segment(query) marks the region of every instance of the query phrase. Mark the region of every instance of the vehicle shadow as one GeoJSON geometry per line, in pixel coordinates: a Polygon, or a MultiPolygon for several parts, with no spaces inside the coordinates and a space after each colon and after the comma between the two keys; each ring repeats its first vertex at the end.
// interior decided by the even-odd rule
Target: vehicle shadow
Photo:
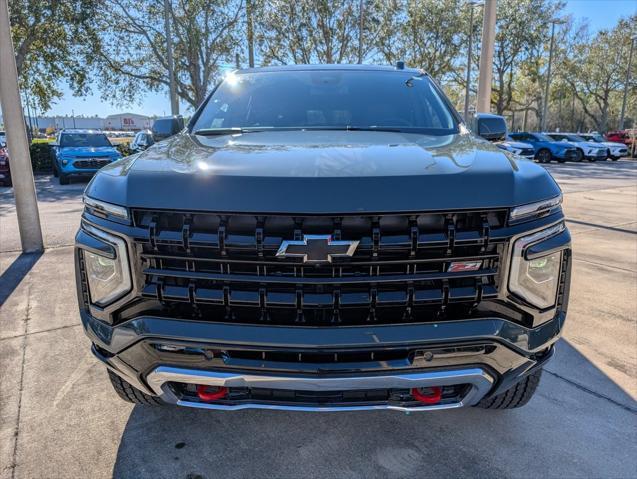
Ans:
{"type": "MultiPolygon", "coordinates": [[[[630,433],[624,421],[634,421],[637,403],[617,385],[566,341],[561,341],[556,360],[580,367],[582,375],[572,377],[557,367],[545,373],[538,393],[525,408],[506,411],[491,411],[474,408],[407,415],[390,411],[368,412],[312,413],[265,411],[220,412],[172,407],[135,406],[131,413],[121,439],[113,472],[114,478],[163,477],[197,478],[230,477],[430,477],[443,476],[498,477],[542,474],[592,477],[615,461],[610,452],[618,439],[611,437],[598,438],[607,432],[595,427],[614,429],[626,427],[625,441],[630,441],[630,433]],[[596,443],[596,447],[586,451],[587,459],[578,460],[587,444],[596,443]],[[541,461],[530,460],[528,455],[542,457],[541,461]],[[526,468],[522,472],[515,463],[524,464],[526,468]],[[590,470],[590,463],[595,463],[599,469],[590,470]]],[[[629,469],[637,467],[635,459],[612,467],[629,469]]]]}

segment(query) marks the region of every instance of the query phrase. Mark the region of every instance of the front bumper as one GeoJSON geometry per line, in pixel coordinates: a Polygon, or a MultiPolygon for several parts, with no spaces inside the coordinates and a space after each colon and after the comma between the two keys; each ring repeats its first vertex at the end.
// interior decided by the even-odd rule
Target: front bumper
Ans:
{"type": "Polygon", "coordinates": [[[552,155],[556,158],[568,160],[575,160],[577,156],[577,150],[574,149],[560,150],[559,149],[552,152],[552,155]]]}
{"type": "Polygon", "coordinates": [[[619,158],[628,157],[629,153],[627,149],[621,149],[617,150],[611,150],[610,157],[613,158],[619,158]]]}
{"type": "Polygon", "coordinates": [[[93,344],[93,352],[108,367],[143,392],[161,397],[167,403],[200,408],[232,410],[252,408],[315,411],[378,409],[413,411],[454,408],[473,405],[484,398],[504,391],[544,364],[553,355],[553,345],[559,337],[566,313],[560,313],[552,320],[532,330],[502,319],[476,319],[435,323],[324,328],[240,325],[179,320],[144,316],[113,327],[82,312],[82,323],[93,344]],[[238,399],[207,403],[180,394],[176,386],[193,384],[235,388],[255,388],[279,391],[346,391],[387,389],[394,392],[415,387],[450,386],[464,387],[463,392],[455,399],[433,405],[425,405],[406,400],[359,401],[352,403],[341,402],[238,399]],[[397,350],[406,351],[403,358],[373,360],[373,354],[366,361],[329,363],[304,360],[313,356],[336,353],[342,355],[375,353],[378,357],[397,350]],[[236,358],[233,353],[238,351],[246,353],[267,352],[262,359],[236,358]],[[276,354],[289,353],[285,359],[276,359],[276,354]],[[288,359],[298,355],[299,362],[288,359]]]}
{"type": "Polygon", "coordinates": [[[585,154],[585,159],[590,160],[605,160],[607,157],[607,150],[600,150],[596,151],[585,154]]]}
{"type": "Polygon", "coordinates": [[[161,366],[149,374],[147,380],[154,392],[168,402],[183,406],[221,410],[260,409],[271,409],[322,412],[389,409],[403,411],[420,411],[438,409],[450,409],[473,405],[486,395],[491,388],[494,380],[492,376],[480,368],[368,376],[352,376],[323,378],[258,375],[182,369],[161,366]],[[302,405],[291,403],[252,401],[243,401],[212,403],[193,401],[179,396],[167,385],[175,382],[186,384],[206,385],[228,388],[266,388],[274,390],[312,392],[351,391],[372,391],[382,389],[406,389],[464,385],[470,386],[458,399],[429,405],[405,405],[399,401],[379,403],[349,403],[312,404],[306,402],[302,405]]]}

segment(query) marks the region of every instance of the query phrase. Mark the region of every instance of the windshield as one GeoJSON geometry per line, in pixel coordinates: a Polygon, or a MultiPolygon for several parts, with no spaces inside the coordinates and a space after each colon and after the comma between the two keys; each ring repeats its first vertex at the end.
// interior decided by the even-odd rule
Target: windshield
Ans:
{"type": "Polygon", "coordinates": [[[591,134],[593,135],[587,135],[586,138],[587,139],[590,141],[595,141],[593,142],[601,143],[605,141],[603,137],[601,135],[595,134],[591,134]]]}
{"type": "Polygon", "coordinates": [[[61,147],[108,147],[112,146],[105,134],[97,133],[66,133],[61,135],[60,144],[61,147]]]}
{"type": "Polygon", "coordinates": [[[193,130],[238,128],[247,129],[313,129],[384,128],[437,135],[457,133],[457,126],[454,116],[429,77],[391,71],[372,71],[312,70],[250,73],[246,74],[230,74],[217,89],[205,105],[194,125],[193,130]]]}
{"type": "Polygon", "coordinates": [[[540,141],[546,141],[550,142],[555,141],[557,140],[553,138],[549,138],[548,136],[542,134],[536,133],[532,134],[540,141]]]}
{"type": "Polygon", "coordinates": [[[566,137],[569,141],[580,142],[584,142],[587,141],[583,138],[579,136],[575,135],[567,135],[566,137]]]}

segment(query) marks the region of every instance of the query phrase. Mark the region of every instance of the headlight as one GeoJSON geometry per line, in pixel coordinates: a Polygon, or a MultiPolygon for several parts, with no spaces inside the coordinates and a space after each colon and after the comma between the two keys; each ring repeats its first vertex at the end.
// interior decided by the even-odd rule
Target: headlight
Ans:
{"type": "Polygon", "coordinates": [[[94,199],[88,196],[84,195],[83,197],[83,201],[86,206],[92,209],[115,216],[125,219],[128,219],[128,210],[124,207],[94,199]]]}
{"type": "Polygon", "coordinates": [[[562,256],[562,251],[550,253],[544,256],[528,260],[524,259],[524,252],[528,246],[560,233],[565,229],[564,223],[552,227],[519,239],[514,243],[509,280],[509,290],[540,309],[548,308],[555,304],[557,289],[559,284],[562,256]]]}
{"type": "Polygon", "coordinates": [[[562,202],[562,194],[550,199],[524,205],[513,208],[510,213],[510,221],[517,221],[526,219],[530,219],[543,216],[549,214],[551,210],[559,206],[562,202]]]}
{"type": "Polygon", "coordinates": [[[117,255],[113,258],[87,250],[83,250],[84,261],[91,302],[100,306],[106,305],[129,291],[131,287],[131,279],[125,241],[121,239],[84,223],[81,227],[88,233],[113,246],[117,255]]]}

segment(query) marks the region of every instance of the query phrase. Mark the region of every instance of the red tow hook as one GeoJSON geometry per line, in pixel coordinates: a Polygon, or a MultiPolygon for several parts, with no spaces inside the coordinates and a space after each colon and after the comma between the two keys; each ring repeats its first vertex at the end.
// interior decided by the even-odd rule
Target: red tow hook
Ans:
{"type": "Polygon", "coordinates": [[[216,387],[204,385],[197,385],[197,394],[199,398],[203,401],[210,402],[218,400],[224,398],[227,394],[228,391],[226,387],[216,387]],[[208,388],[214,388],[214,391],[208,391],[208,388]]]}
{"type": "Polygon", "coordinates": [[[442,395],[442,387],[436,387],[422,388],[430,391],[427,393],[422,392],[419,388],[414,388],[411,390],[411,394],[416,400],[425,404],[433,405],[439,403],[441,399],[442,395]]]}

